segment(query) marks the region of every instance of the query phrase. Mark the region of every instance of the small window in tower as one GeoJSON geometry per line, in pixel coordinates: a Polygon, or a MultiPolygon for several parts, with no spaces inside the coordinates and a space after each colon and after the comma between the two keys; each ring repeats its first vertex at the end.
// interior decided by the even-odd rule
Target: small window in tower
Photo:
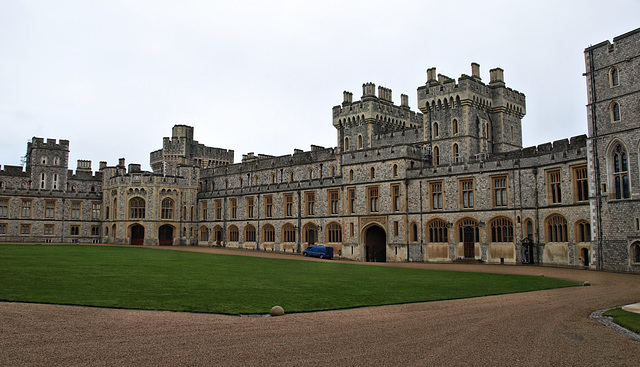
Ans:
{"type": "Polygon", "coordinates": [[[609,74],[610,78],[610,83],[611,87],[614,87],[619,85],[619,72],[617,68],[616,67],[612,67],[609,74]]]}
{"type": "Polygon", "coordinates": [[[621,118],[620,113],[620,107],[618,103],[614,101],[611,105],[611,116],[612,122],[616,122],[620,121],[621,118]]]}

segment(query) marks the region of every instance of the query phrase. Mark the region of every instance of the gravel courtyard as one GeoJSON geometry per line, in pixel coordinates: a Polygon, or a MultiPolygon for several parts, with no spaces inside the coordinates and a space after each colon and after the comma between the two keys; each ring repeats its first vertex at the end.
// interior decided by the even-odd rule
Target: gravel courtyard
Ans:
{"type": "MultiPolygon", "coordinates": [[[[368,264],[364,266],[396,266],[437,269],[536,275],[591,282],[589,286],[459,300],[364,308],[348,310],[286,315],[282,317],[247,317],[167,312],[122,310],[84,307],[0,302],[0,366],[148,366],[152,365],[277,366],[451,366],[462,365],[485,366],[637,366],[640,359],[640,343],[610,329],[588,317],[593,311],[640,301],[640,276],[558,268],[516,266],[416,264],[368,264]]],[[[291,258],[291,255],[209,248],[178,248],[183,250],[291,258]]]]}

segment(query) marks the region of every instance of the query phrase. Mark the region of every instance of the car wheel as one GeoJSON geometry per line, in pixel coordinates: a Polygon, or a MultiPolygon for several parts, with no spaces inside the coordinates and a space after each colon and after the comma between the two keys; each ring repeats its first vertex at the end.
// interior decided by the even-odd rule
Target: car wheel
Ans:
{"type": "Polygon", "coordinates": [[[321,258],[319,259],[323,259],[324,257],[324,256],[322,253],[319,257],[321,258]]]}
{"type": "Polygon", "coordinates": [[[309,255],[305,252],[303,252],[303,256],[305,256],[305,257],[309,255]]]}

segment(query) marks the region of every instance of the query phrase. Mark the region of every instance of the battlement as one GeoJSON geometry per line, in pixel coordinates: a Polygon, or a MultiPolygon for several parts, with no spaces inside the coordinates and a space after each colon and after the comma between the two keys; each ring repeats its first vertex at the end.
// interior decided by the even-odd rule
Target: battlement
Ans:
{"type": "Polygon", "coordinates": [[[60,149],[69,149],[69,141],[61,139],[58,141],[55,139],[47,138],[46,141],[42,138],[37,137],[33,137],[31,142],[29,143],[32,148],[60,149]]]}
{"type": "Polygon", "coordinates": [[[23,176],[27,177],[31,175],[30,174],[29,170],[23,170],[23,167],[21,166],[5,165],[3,170],[1,165],[0,168],[0,175],[13,176],[23,176]]]}
{"type": "Polygon", "coordinates": [[[392,90],[381,86],[378,87],[378,96],[375,95],[375,89],[376,85],[373,83],[363,83],[363,95],[360,101],[353,102],[353,93],[346,91],[343,92],[343,100],[342,104],[333,107],[333,124],[335,128],[359,126],[371,123],[381,125],[390,130],[398,130],[422,125],[422,115],[410,110],[409,105],[409,100],[407,95],[401,93],[401,104],[397,105],[393,104],[392,90]]]}
{"type": "Polygon", "coordinates": [[[471,63],[471,76],[462,74],[457,81],[441,74],[436,74],[436,68],[427,69],[427,81],[425,85],[418,88],[418,108],[424,113],[441,109],[456,108],[465,105],[470,105],[491,112],[505,112],[513,114],[521,119],[525,114],[525,95],[505,86],[503,68],[490,69],[490,81],[488,85],[482,82],[480,76],[480,66],[476,63],[471,63]]]}
{"type": "Polygon", "coordinates": [[[608,52],[614,52],[617,46],[632,45],[636,43],[640,40],[640,28],[635,29],[613,38],[613,44],[608,40],[599,43],[595,45],[590,46],[585,49],[585,53],[590,51],[601,50],[605,50],[608,52]]]}
{"type": "Polygon", "coordinates": [[[221,176],[237,174],[262,170],[270,170],[282,168],[287,168],[298,165],[310,164],[325,161],[336,160],[334,148],[325,148],[317,146],[312,146],[310,151],[304,151],[299,149],[295,149],[293,155],[273,156],[263,155],[255,156],[253,152],[243,156],[249,160],[243,159],[243,163],[232,164],[219,167],[208,168],[201,173],[202,176],[221,176]]]}

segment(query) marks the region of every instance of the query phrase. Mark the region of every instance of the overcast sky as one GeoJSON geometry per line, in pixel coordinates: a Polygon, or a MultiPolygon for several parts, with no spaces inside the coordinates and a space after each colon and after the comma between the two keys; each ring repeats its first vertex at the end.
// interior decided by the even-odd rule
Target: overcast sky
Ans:
{"type": "Polygon", "coordinates": [[[355,101],[362,95],[362,84],[369,81],[392,89],[394,102],[400,103],[400,94],[408,94],[411,108],[417,110],[416,89],[426,82],[426,69],[436,67],[438,72],[453,78],[471,73],[470,62],[480,63],[482,80],[488,84],[490,68],[503,67],[506,85],[527,95],[527,114],[523,120],[523,145],[528,146],[586,133],[586,98],[583,49],[640,27],[640,1],[454,1],[373,1],[328,0],[318,1],[171,1],[159,0],[63,1],[0,0],[0,165],[18,165],[32,136],[70,140],[70,168],[75,169],[77,159],[92,159],[94,171],[102,160],[114,166],[120,157],[149,169],[149,152],[159,149],[174,124],[187,124],[195,127],[195,139],[206,145],[234,150],[236,163],[248,152],[276,155],[292,154],[294,148],[309,150],[311,144],[329,147],[337,146],[330,108],[341,103],[344,89],[353,92],[355,101]]]}

